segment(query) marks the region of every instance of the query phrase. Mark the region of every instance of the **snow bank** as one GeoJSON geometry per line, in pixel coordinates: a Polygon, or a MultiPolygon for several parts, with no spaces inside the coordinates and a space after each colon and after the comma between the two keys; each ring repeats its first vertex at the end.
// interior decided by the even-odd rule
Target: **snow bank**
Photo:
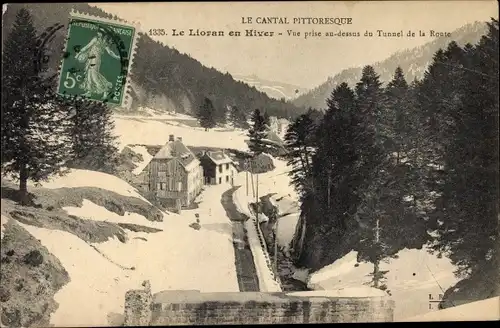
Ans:
{"type": "Polygon", "coordinates": [[[57,310],[51,315],[50,323],[56,326],[91,326],[108,325],[106,315],[111,312],[123,313],[124,296],[128,289],[137,288],[139,281],[132,271],[126,271],[111,263],[85,242],[74,235],[66,232],[35,227],[18,223],[36,238],[54,255],[60,260],[70,277],[70,282],[61,289],[54,297],[59,306],[57,310]]]}
{"type": "Polygon", "coordinates": [[[136,213],[126,212],[122,216],[110,211],[105,208],[94,203],[84,198],[83,202],[82,207],[63,207],[62,209],[66,211],[68,214],[77,216],[86,219],[108,222],[115,223],[125,223],[136,224],[161,229],[162,225],[160,222],[155,222],[147,220],[145,217],[136,213]]]}
{"type": "Polygon", "coordinates": [[[268,254],[261,245],[256,226],[255,225],[255,218],[245,221],[245,227],[247,231],[247,235],[257,271],[259,282],[260,292],[281,292],[281,288],[279,284],[275,279],[274,275],[270,268],[270,264],[271,262],[268,254]]]}
{"type": "Polygon", "coordinates": [[[6,216],[2,214],[0,218],[0,239],[3,238],[5,227],[4,229],[4,225],[9,221],[9,218],[6,216]]]}
{"type": "MultiPolygon", "coordinates": [[[[387,263],[383,262],[379,265],[381,270],[388,270],[386,285],[396,303],[394,316],[397,320],[429,312],[429,293],[436,299],[447,289],[457,283],[458,279],[452,274],[455,269],[448,258],[444,257],[440,259],[428,253],[425,248],[420,250],[414,249],[410,250],[404,249],[397,254],[400,258],[391,260],[387,263]]],[[[310,275],[308,283],[309,287],[316,290],[335,290],[340,288],[355,287],[370,283],[371,277],[367,275],[373,271],[373,264],[364,262],[359,264],[356,259],[357,253],[352,251],[342,258],[310,275]]]]}
{"type": "Polygon", "coordinates": [[[55,299],[59,304],[59,308],[52,314],[50,323],[56,326],[110,326],[107,318],[110,313],[124,314],[124,297],[127,290],[139,288],[144,280],[151,280],[153,293],[165,290],[198,290],[202,292],[239,292],[234,260],[234,250],[232,240],[232,226],[220,202],[220,196],[230,186],[222,185],[205,188],[203,196],[204,200],[196,210],[183,210],[182,215],[172,213],[164,218],[164,222],[148,222],[144,217],[132,213],[119,216],[85,199],[82,207],[65,207],[66,212],[94,220],[103,220],[113,222],[128,222],[160,228],[162,232],[150,233],[127,231],[128,239],[125,244],[114,238],[104,243],[89,244],[70,233],[57,230],[50,230],[27,225],[22,225],[58,258],[70,276],[71,281],[55,295],[55,299]],[[196,220],[195,213],[200,214],[201,230],[190,229],[189,224],[196,220]]]}
{"type": "MultiPolygon", "coordinates": [[[[254,262],[259,280],[260,291],[265,292],[277,292],[281,291],[280,285],[275,278],[272,270],[271,261],[268,252],[261,244],[262,237],[259,237],[259,232],[257,229],[255,215],[249,210],[249,203],[256,201],[251,195],[247,196],[245,187],[243,186],[238,188],[233,195],[233,201],[239,212],[246,215],[251,218],[245,222],[245,227],[247,231],[247,235],[254,260],[254,262]]],[[[236,177],[236,181],[240,181],[245,179],[245,173],[243,172],[236,177]]]]}
{"type": "Polygon", "coordinates": [[[292,296],[318,297],[338,297],[349,298],[353,297],[357,298],[370,297],[387,297],[387,294],[383,291],[379,289],[368,287],[353,287],[349,288],[342,288],[335,290],[327,290],[305,291],[287,293],[287,295],[292,296]]]}
{"type": "Polygon", "coordinates": [[[289,213],[296,213],[300,212],[300,206],[298,200],[296,199],[296,195],[289,194],[284,194],[285,190],[280,189],[281,190],[276,190],[277,194],[271,196],[270,199],[271,203],[278,208],[278,214],[283,215],[289,213]]]}
{"type": "Polygon", "coordinates": [[[150,203],[138,193],[136,189],[121,179],[112,175],[95,171],[75,169],[72,169],[69,173],[63,176],[55,176],[50,181],[41,183],[42,187],[51,189],[62,188],[89,187],[94,187],[112,191],[121,195],[139,198],[148,203],[150,203]]]}
{"type": "Polygon", "coordinates": [[[148,164],[151,160],[154,157],[147,151],[146,147],[142,146],[128,146],[132,151],[136,153],[141,155],[143,159],[141,162],[137,163],[133,163],[137,165],[137,166],[132,172],[136,175],[140,174],[148,164]]]}
{"type": "Polygon", "coordinates": [[[138,113],[130,114],[114,114],[114,117],[125,118],[132,118],[155,119],[159,119],[186,120],[190,120],[197,121],[197,118],[181,113],[176,113],[173,111],[159,111],[151,108],[145,107],[138,107],[138,113]]]}
{"type": "Polygon", "coordinates": [[[279,218],[278,229],[277,233],[278,243],[279,246],[284,248],[286,252],[290,249],[290,245],[294,236],[297,223],[299,219],[300,213],[295,213],[279,218]]]}
{"type": "Polygon", "coordinates": [[[433,311],[426,314],[404,319],[404,321],[410,322],[421,321],[419,322],[430,321],[496,321],[500,320],[500,297],[495,297],[484,300],[470,303],[442,310],[433,311]]]}
{"type": "Polygon", "coordinates": [[[247,138],[244,132],[232,131],[205,131],[201,127],[200,129],[187,126],[183,124],[175,125],[164,123],[156,120],[131,118],[125,118],[114,116],[115,128],[115,133],[118,137],[120,149],[129,144],[163,144],[167,142],[171,133],[176,137],[182,137],[184,144],[188,146],[199,146],[225,148],[229,145],[233,148],[243,150],[249,149],[244,140],[247,138]]]}
{"type": "Polygon", "coordinates": [[[269,220],[269,218],[263,213],[258,213],[258,219],[259,223],[261,223],[268,222],[269,220]]]}

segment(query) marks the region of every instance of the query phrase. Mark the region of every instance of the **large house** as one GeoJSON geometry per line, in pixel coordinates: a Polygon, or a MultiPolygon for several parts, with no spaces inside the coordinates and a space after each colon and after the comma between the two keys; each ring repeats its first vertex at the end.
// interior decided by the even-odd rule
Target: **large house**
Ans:
{"type": "Polygon", "coordinates": [[[280,137],[284,137],[285,134],[288,127],[290,123],[287,119],[283,118],[277,118],[276,116],[272,116],[269,118],[270,124],[268,127],[268,129],[276,134],[280,137]]]}
{"type": "Polygon", "coordinates": [[[220,151],[208,151],[204,152],[200,159],[201,164],[203,168],[203,172],[205,179],[205,184],[220,184],[225,183],[234,184],[234,176],[236,175],[237,171],[235,164],[231,158],[222,150],[220,151]]]}
{"type": "Polygon", "coordinates": [[[174,207],[178,209],[191,205],[196,196],[201,192],[203,184],[203,170],[198,159],[195,156],[182,142],[182,138],[178,137],[175,141],[174,135],[170,135],[169,140],[156,154],[146,167],[145,182],[147,182],[147,190],[158,202],[168,208],[174,207]]]}
{"type": "Polygon", "coordinates": [[[272,116],[270,117],[269,118],[270,125],[269,128],[270,130],[276,133],[278,133],[279,126],[279,122],[277,117],[276,116],[272,116]]]}
{"type": "Polygon", "coordinates": [[[290,123],[287,119],[283,118],[281,118],[277,120],[277,130],[276,132],[279,136],[284,137],[285,134],[288,127],[290,123]]]}

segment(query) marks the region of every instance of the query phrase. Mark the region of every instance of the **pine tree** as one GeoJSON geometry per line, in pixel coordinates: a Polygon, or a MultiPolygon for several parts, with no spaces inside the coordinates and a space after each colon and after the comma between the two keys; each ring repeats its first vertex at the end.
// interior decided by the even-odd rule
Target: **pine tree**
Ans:
{"type": "Polygon", "coordinates": [[[386,98],[386,107],[391,125],[391,131],[390,136],[392,140],[390,142],[396,157],[396,164],[399,164],[405,151],[405,145],[408,139],[407,133],[408,133],[410,127],[406,119],[407,115],[408,89],[408,84],[405,79],[402,69],[398,67],[395,72],[393,79],[388,84],[385,90],[386,98]]]}
{"type": "Polygon", "coordinates": [[[255,109],[252,116],[252,125],[248,132],[249,140],[249,148],[253,153],[255,155],[259,155],[265,151],[267,147],[262,141],[267,136],[266,127],[264,122],[264,118],[261,114],[259,109],[255,109]]]}
{"type": "Polygon", "coordinates": [[[359,230],[361,237],[358,256],[374,263],[373,286],[378,288],[381,278],[379,263],[385,256],[383,244],[380,238],[381,227],[388,225],[391,215],[391,209],[385,201],[387,199],[394,199],[392,192],[392,180],[388,169],[390,152],[387,145],[390,140],[389,116],[385,108],[383,92],[379,77],[370,65],[363,68],[361,81],[356,84],[356,101],[358,120],[358,128],[356,142],[357,155],[359,159],[359,179],[361,183],[359,196],[360,202],[354,217],[360,222],[360,226],[367,228],[359,230]]]}
{"type": "Polygon", "coordinates": [[[331,95],[327,102],[328,108],[322,121],[317,131],[317,141],[318,149],[313,159],[313,171],[314,183],[319,203],[323,205],[324,217],[329,218],[328,227],[335,229],[345,229],[348,216],[356,207],[357,201],[355,196],[357,188],[355,177],[357,156],[354,141],[356,137],[356,128],[358,124],[355,114],[356,110],[355,95],[346,83],[342,83],[333,90],[331,95]]]}
{"type": "Polygon", "coordinates": [[[89,101],[82,99],[72,99],[69,107],[73,114],[71,120],[71,128],[73,152],[74,156],[69,166],[75,168],[86,169],[110,173],[114,173],[118,163],[118,150],[115,144],[117,138],[113,133],[114,124],[112,118],[112,109],[104,103],[89,101]]]}
{"type": "Polygon", "coordinates": [[[235,128],[248,129],[249,127],[247,120],[246,115],[243,110],[236,106],[231,106],[229,112],[229,118],[235,128]]]}
{"type": "MultiPolygon", "coordinates": [[[[436,207],[433,218],[438,222],[435,249],[449,254],[451,261],[459,267],[456,273],[460,276],[479,275],[483,272],[498,272],[498,205],[498,127],[499,95],[498,46],[499,32],[497,19],[488,24],[489,30],[476,47],[468,46],[461,51],[451,44],[445,53],[445,60],[435,64],[444,66],[450,71],[448,75],[442,75],[440,83],[434,86],[447,97],[448,102],[441,106],[443,116],[447,121],[449,139],[441,143],[444,165],[442,182],[438,187],[440,196],[436,202],[436,207]]],[[[481,282],[485,284],[497,284],[498,276],[481,282]]]]}
{"type": "Polygon", "coordinates": [[[28,202],[27,180],[38,182],[45,180],[53,174],[61,171],[69,152],[70,142],[66,129],[67,113],[61,109],[60,100],[54,93],[51,87],[52,80],[44,80],[41,76],[43,68],[38,66],[37,57],[43,49],[38,49],[38,40],[29,11],[21,8],[17,14],[14,26],[6,41],[2,61],[2,167],[2,174],[10,174],[19,179],[20,198],[23,203],[28,202]]]}
{"type": "Polygon", "coordinates": [[[287,161],[287,165],[292,168],[288,173],[291,178],[291,183],[295,188],[300,196],[303,197],[305,192],[309,189],[312,189],[312,157],[315,151],[315,130],[316,128],[313,121],[310,116],[312,112],[309,112],[298,117],[288,128],[284,138],[286,150],[287,150],[285,157],[287,161]]]}
{"type": "Polygon", "coordinates": [[[199,108],[197,114],[200,126],[204,128],[206,132],[207,130],[211,128],[215,127],[216,123],[215,118],[216,112],[215,114],[215,109],[212,102],[209,98],[205,97],[203,102],[201,106],[199,108]]]}
{"type": "Polygon", "coordinates": [[[264,124],[269,128],[271,124],[270,121],[270,117],[268,113],[267,112],[266,110],[263,115],[264,123],[264,124]]]}

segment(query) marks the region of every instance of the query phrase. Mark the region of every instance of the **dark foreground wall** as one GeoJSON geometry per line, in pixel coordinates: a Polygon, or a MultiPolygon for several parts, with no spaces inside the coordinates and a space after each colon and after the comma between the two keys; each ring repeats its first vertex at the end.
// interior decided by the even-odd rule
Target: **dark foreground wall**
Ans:
{"type": "Polygon", "coordinates": [[[239,292],[233,293],[200,293],[196,291],[164,291],[151,296],[150,292],[141,290],[133,290],[126,293],[125,310],[125,325],[161,325],[238,324],[287,323],[326,323],[349,322],[388,322],[393,321],[393,301],[383,297],[351,298],[304,297],[288,296],[284,293],[239,292]]]}

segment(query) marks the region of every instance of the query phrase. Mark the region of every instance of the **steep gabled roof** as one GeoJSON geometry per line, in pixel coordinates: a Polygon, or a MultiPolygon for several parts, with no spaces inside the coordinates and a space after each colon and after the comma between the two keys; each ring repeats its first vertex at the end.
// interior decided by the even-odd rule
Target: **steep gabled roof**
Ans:
{"type": "Polygon", "coordinates": [[[219,165],[229,163],[233,163],[233,160],[222,151],[208,151],[207,150],[206,155],[211,161],[217,165],[219,165]]]}
{"type": "Polygon", "coordinates": [[[152,159],[165,159],[167,160],[172,159],[176,159],[186,168],[190,167],[191,162],[198,161],[193,153],[179,140],[170,141],[161,148],[158,152],[152,159]]]}
{"type": "Polygon", "coordinates": [[[265,139],[266,139],[273,142],[281,145],[283,144],[283,140],[273,131],[272,130],[268,130],[265,139]]]}

